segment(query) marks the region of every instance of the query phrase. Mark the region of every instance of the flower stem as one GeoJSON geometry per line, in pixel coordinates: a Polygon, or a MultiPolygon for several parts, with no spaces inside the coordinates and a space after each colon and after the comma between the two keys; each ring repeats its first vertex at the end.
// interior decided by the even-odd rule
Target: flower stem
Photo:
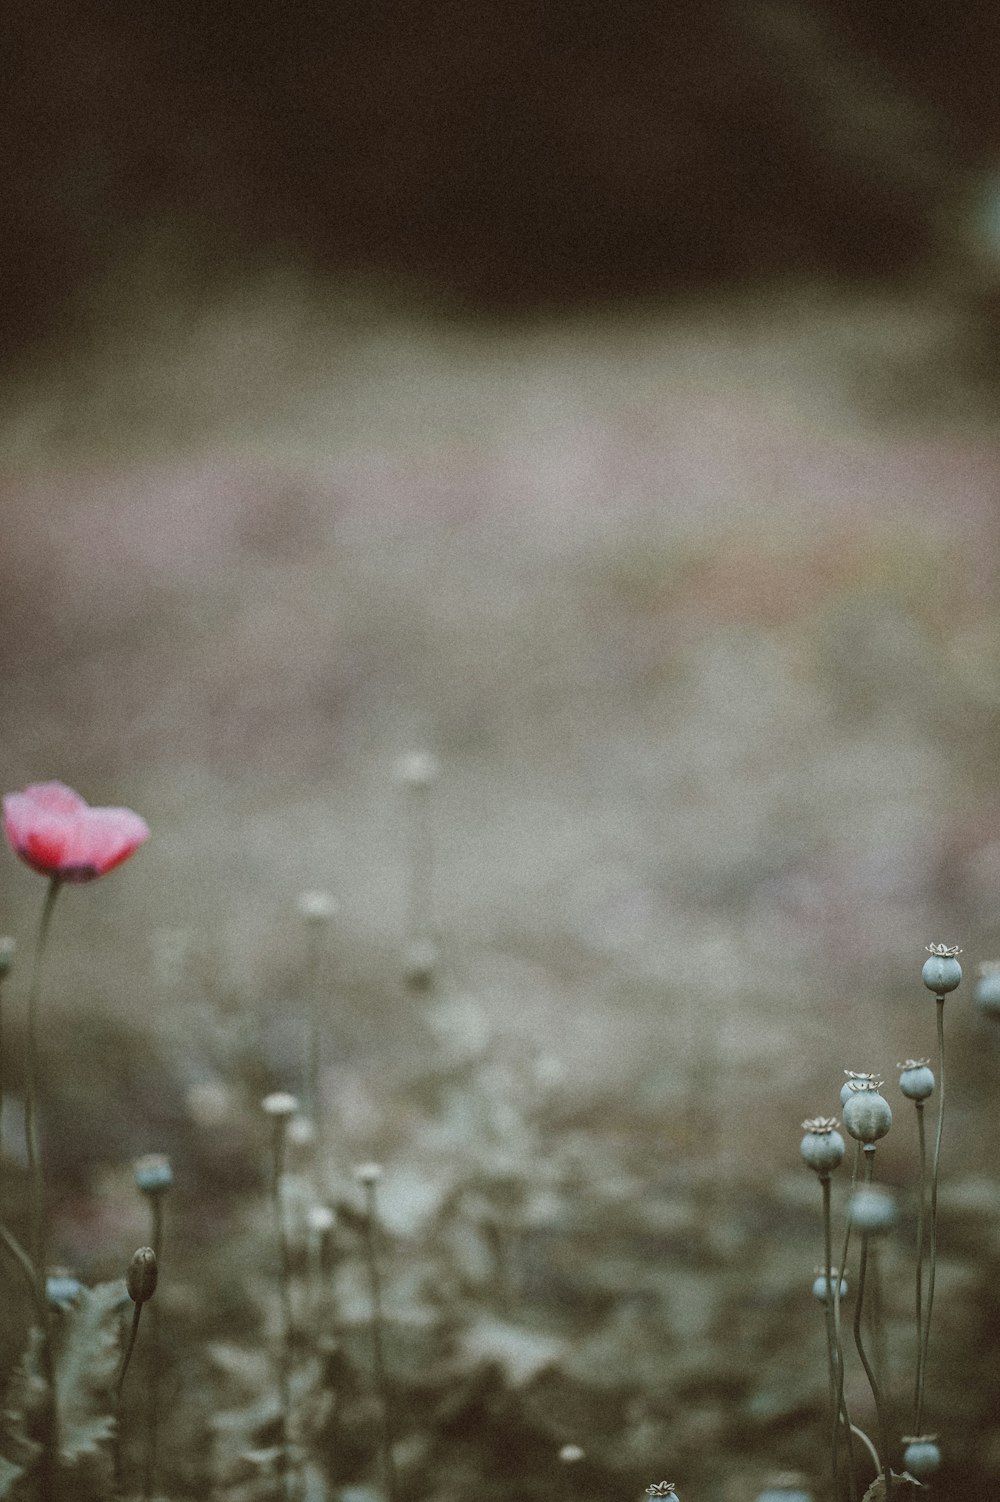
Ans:
{"type": "MultiPolygon", "coordinates": [[[[853,1327],[855,1344],[871,1388],[878,1418],[882,1453],[881,1462],[886,1498],[891,1495],[891,1475],[889,1453],[889,1429],[884,1399],[877,1376],[864,1347],[861,1330],[870,1233],[862,1232],[857,1294],[854,1315],[853,1327]]],[[[871,1183],[875,1148],[873,1143],[864,1146],[864,1181],[866,1185],[871,1183]]]]}
{"type": "Polygon", "coordinates": [[[27,1157],[32,1186],[32,1222],[31,1251],[38,1285],[44,1289],[47,1238],[46,1227],[44,1178],[37,1138],[38,1045],[37,1032],[37,1016],[40,991],[42,963],[55,903],[61,887],[60,877],[53,877],[50,881],[40,919],[33,959],[27,1006],[26,1112],[25,1127],[27,1157]]]}
{"type": "Polygon", "coordinates": [[[919,1154],[919,1176],[916,1244],[915,1313],[916,1339],[916,1370],[914,1392],[914,1409],[913,1434],[920,1434],[919,1424],[922,1411],[922,1399],[924,1356],[923,1343],[923,1274],[925,1227],[926,1175],[926,1137],[924,1117],[924,1102],[918,1099],[915,1103],[917,1117],[919,1154]]]}
{"type": "Polygon", "coordinates": [[[135,1302],[130,1333],[123,1357],[116,1388],[116,1418],[114,1448],[114,1475],[115,1495],[120,1497],[123,1493],[122,1441],[121,1409],[123,1386],[137,1337],[143,1302],[135,1302]]]}
{"type": "MultiPolygon", "coordinates": [[[[820,1175],[823,1204],[825,1294],[824,1302],[832,1421],[831,1446],[831,1477],[834,1497],[839,1493],[838,1440],[839,1421],[838,1380],[839,1363],[833,1305],[832,1250],[831,1201],[830,1173],[826,1172],[820,1175]]],[[[837,1276],[838,1284],[841,1275],[839,1270],[837,1276]]]]}
{"type": "Polygon", "coordinates": [[[372,1347],[374,1376],[382,1406],[382,1453],[385,1489],[388,1502],[394,1502],[398,1495],[398,1484],[394,1458],[390,1395],[384,1352],[383,1334],[384,1322],[380,1280],[375,1238],[376,1216],[376,1191],[374,1182],[365,1182],[366,1209],[364,1242],[372,1305],[372,1347]]]}
{"type": "Polygon", "coordinates": [[[915,1403],[915,1420],[914,1433],[922,1433],[924,1396],[928,1345],[934,1297],[937,1243],[937,1199],[945,1101],[944,996],[939,994],[936,998],[937,1008],[938,1075],[938,1109],[931,1177],[929,1237],[929,1257],[927,1293],[915,1403]]]}
{"type": "Polygon", "coordinates": [[[280,1399],[282,1422],[282,1436],[279,1472],[286,1497],[291,1498],[294,1494],[291,1461],[291,1423],[292,1419],[291,1374],[294,1339],[294,1319],[292,1303],[292,1283],[291,1254],[282,1193],[286,1139],[286,1119],[277,1117],[274,1123],[272,1197],[280,1256],[280,1290],[283,1330],[279,1374],[280,1399]]]}
{"type": "MultiPolygon", "coordinates": [[[[143,1499],[147,1502],[153,1497],[158,1446],[159,1397],[161,1369],[160,1344],[160,1304],[154,1300],[150,1312],[149,1350],[146,1390],[145,1420],[146,1440],[143,1479],[143,1499]]],[[[149,1196],[151,1211],[151,1230],[150,1243],[158,1265],[161,1261],[163,1233],[163,1193],[155,1193],[149,1196]]]]}

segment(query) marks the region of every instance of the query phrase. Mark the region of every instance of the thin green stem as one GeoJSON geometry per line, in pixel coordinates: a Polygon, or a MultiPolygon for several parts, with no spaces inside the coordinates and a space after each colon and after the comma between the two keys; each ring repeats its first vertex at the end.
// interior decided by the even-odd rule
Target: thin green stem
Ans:
{"type": "Polygon", "coordinates": [[[926,1306],[922,1336],[920,1365],[916,1392],[914,1433],[921,1434],[923,1423],[924,1391],[930,1330],[934,1298],[937,1252],[937,1200],[945,1099],[944,996],[936,996],[937,1009],[938,1075],[938,1109],[931,1177],[928,1274],[926,1306]]]}
{"type": "Polygon", "coordinates": [[[50,881],[41,915],[33,958],[27,1005],[26,1110],[25,1127],[27,1158],[32,1187],[32,1223],[31,1252],[39,1285],[44,1289],[47,1238],[44,1177],[37,1139],[38,1052],[37,1017],[40,993],[42,964],[55,903],[61,888],[61,880],[54,876],[50,881]]]}
{"type": "Polygon", "coordinates": [[[383,1339],[384,1320],[380,1278],[375,1237],[376,1219],[376,1192],[374,1182],[365,1182],[366,1210],[364,1242],[372,1305],[372,1345],[374,1378],[380,1397],[382,1412],[382,1452],[385,1488],[388,1502],[394,1502],[399,1495],[393,1448],[392,1413],[383,1339]]]}
{"type": "MultiPolygon", "coordinates": [[[[870,1385],[878,1418],[882,1451],[881,1468],[883,1475],[886,1498],[891,1495],[891,1481],[889,1428],[885,1403],[877,1375],[867,1355],[862,1337],[862,1322],[869,1244],[870,1238],[868,1232],[862,1232],[857,1294],[854,1315],[853,1328],[855,1345],[870,1385]]],[[[873,1144],[866,1144],[864,1151],[864,1181],[866,1185],[871,1183],[875,1148],[873,1144]]]]}
{"type": "Polygon", "coordinates": [[[831,1444],[831,1474],[834,1497],[839,1493],[838,1439],[839,1423],[838,1380],[838,1357],[833,1302],[832,1249],[831,1198],[830,1173],[820,1174],[823,1204],[825,1295],[824,1300],[832,1423],[831,1444]]]}
{"type": "MultiPolygon", "coordinates": [[[[150,1502],[154,1492],[158,1445],[160,1379],[161,1375],[160,1332],[160,1304],[153,1300],[150,1313],[145,1410],[145,1427],[146,1439],[143,1478],[143,1502],[150,1502]]],[[[149,1195],[151,1215],[151,1230],[150,1243],[159,1267],[161,1263],[163,1234],[163,1192],[155,1192],[149,1195]]]]}
{"type": "Polygon", "coordinates": [[[136,1342],[142,1310],[142,1302],[135,1302],[133,1310],[133,1315],[130,1333],[122,1361],[116,1387],[116,1421],[113,1457],[115,1494],[120,1497],[123,1493],[122,1438],[121,1410],[123,1386],[136,1342]]]}
{"type": "Polygon", "coordinates": [[[294,1340],[294,1316],[292,1302],[292,1276],[290,1243],[285,1219],[282,1187],[284,1175],[287,1121],[284,1117],[274,1119],[272,1197],[280,1258],[280,1293],[283,1324],[279,1376],[282,1434],[281,1451],[278,1464],[284,1492],[289,1500],[294,1494],[291,1457],[292,1400],[291,1393],[291,1375],[294,1340]]]}
{"type": "Polygon", "coordinates": [[[881,1463],[875,1447],[868,1435],[857,1425],[851,1424],[851,1430],[852,1434],[860,1438],[868,1450],[876,1470],[877,1471],[881,1470],[881,1463]]]}
{"type": "Polygon", "coordinates": [[[926,1193],[926,1138],[923,1100],[915,1101],[918,1131],[919,1169],[916,1252],[915,1305],[916,1350],[916,1368],[914,1388],[914,1409],[913,1434],[920,1434],[919,1421],[921,1416],[924,1360],[923,1333],[923,1268],[924,1256],[926,1193]]]}
{"type": "Polygon", "coordinates": [[[433,844],[429,786],[420,785],[412,788],[409,793],[411,858],[408,923],[410,940],[417,940],[429,937],[432,932],[432,916],[433,844]]]}
{"type": "MultiPolygon", "coordinates": [[[[853,1425],[851,1421],[844,1390],[845,1368],[840,1312],[840,1280],[846,1275],[847,1261],[851,1238],[851,1223],[849,1217],[846,1224],[838,1275],[834,1289],[834,1320],[838,1358],[838,1378],[835,1413],[843,1418],[847,1443],[850,1481],[852,1499],[857,1499],[860,1494],[858,1486],[853,1443],[853,1425]]],[[[862,1147],[860,1142],[856,1142],[851,1179],[851,1190],[856,1186],[861,1164],[862,1147]]]]}

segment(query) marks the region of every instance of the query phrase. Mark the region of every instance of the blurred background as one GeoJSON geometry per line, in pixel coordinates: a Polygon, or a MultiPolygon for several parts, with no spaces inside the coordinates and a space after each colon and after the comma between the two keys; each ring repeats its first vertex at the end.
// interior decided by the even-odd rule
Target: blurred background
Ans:
{"type": "MultiPolygon", "coordinates": [[[[416,1060],[496,1048],[515,1075],[529,1054],[590,1107],[588,1131],[635,1129],[685,1173],[735,1185],[776,1133],[775,1176],[796,1178],[799,1119],[832,1107],[843,1069],[883,1069],[933,1050],[933,1007],[918,982],[926,942],[962,943],[969,975],[1000,948],[1000,654],[997,389],[1000,378],[1000,13],[995,6],[817,0],[741,4],[498,0],[170,7],[23,0],[6,7],[1,240],[0,768],[5,788],[59,776],[96,803],[126,803],[147,816],[154,838],[125,871],[62,899],[52,959],[53,1052],[75,1051],[81,1005],[118,1115],[91,1110],[73,1162],[123,1159],[153,1128],[181,1140],[191,1091],[215,1078],[184,1032],[199,1006],[253,1018],[261,1084],[289,1084],[298,1044],[283,1019],[303,986],[297,893],[318,886],[338,896],[327,1082],[362,1157],[416,1140],[399,1090],[416,1060]],[[430,903],[442,958],[427,996],[402,986],[410,847],[396,758],[421,746],[437,754],[430,903]],[[169,1040],[177,1093],[166,1100],[124,1061],[136,1035],[169,1040]]],[[[1000,1057],[987,1022],[955,1002],[960,1090],[950,1150],[987,1227],[1000,1209],[989,1128],[1000,1057]]],[[[954,1497],[1000,1471],[1000,1433],[955,1378],[952,1409],[970,1420],[954,1497]]],[[[0,875],[0,924],[28,943],[41,885],[9,859],[0,875]]],[[[996,1230],[976,1232],[962,1275],[987,1299],[996,1230]]],[[[951,1373],[970,1330],[957,1319],[941,1363],[951,1373]]],[[[912,1177],[912,1144],[901,1144],[889,1176],[912,1177]]],[[[725,1447],[706,1418],[688,1448],[725,1447]]]]}

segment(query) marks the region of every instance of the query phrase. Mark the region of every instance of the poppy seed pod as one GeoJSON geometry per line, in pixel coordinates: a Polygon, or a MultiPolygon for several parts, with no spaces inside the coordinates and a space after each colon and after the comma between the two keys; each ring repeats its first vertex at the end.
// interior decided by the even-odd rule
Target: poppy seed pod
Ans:
{"type": "Polygon", "coordinates": [[[962,970],[957,957],[962,951],[956,946],[949,946],[938,944],[927,945],[929,957],[925,962],[922,969],[922,979],[925,986],[937,996],[941,996],[957,988],[962,978],[962,970]]]}
{"type": "Polygon", "coordinates": [[[849,1134],[856,1140],[866,1144],[872,1144],[886,1135],[892,1125],[892,1113],[888,1103],[880,1094],[874,1083],[853,1082],[851,1094],[844,1107],[844,1125],[849,1134]]]}
{"type": "Polygon", "coordinates": [[[851,1225],[863,1234],[877,1234],[891,1229],[896,1222],[896,1207],[892,1196],[885,1190],[872,1186],[865,1186],[855,1191],[848,1204],[848,1215],[851,1225]]]}
{"type": "Polygon", "coordinates": [[[669,1497],[674,1499],[674,1502],[679,1502],[674,1483],[670,1482],[663,1481],[649,1485],[645,1490],[646,1495],[650,1497],[669,1497]]]}
{"type": "MultiPolygon", "coordinates": [[[[828,1295],[828,1286],[831,1297],[837,1294],[838,1268],[830,1268],[829,1285],[825,1269],[819,1268],[816,1273],[812,1287],[813,1296],[820,1302],[826,1303],[828,1295]]],[[[839,1279],[839,1299],[847,1297],[848,1285],[846,1278],[841,1275],[839,1279]]]]}
{"type": "Polygon", "coordinates": [[[846,1080],[840,1091],[840,1105],[844,1106],[852,1094],[852,1082],[874,1082],[881,1079],[880,1074],[869,1072],[858,1072],[845,1069],[846,1080]]]}
{"type": "Polygon", "coordinates": [[[812,1494],[807,1490],[804,1477],[798,1472],[787,1472],[774,1476],[756,1497],[755,1502],[812,1502],[812,1494]]]}
{"type": "Polygon", "coordinates": [[[988,1016],[1000,1020],[1000,962],[994,961],[980,966],[980,973],[974,991],[974,998],[981,1011],[988,1016]]]}
{"type": "Polygon", "coordinates": [[[914,1060],[910,1059],[898,1065],[901,1071],[899,1082],[900,1089],[906,1097],[918,1102],[925,1100],[932,1094],[935,1084],[935,1078],[927,1059],[914,1060]]]}
{"type": "Polygon", "coordinates": [[[936,1441],[936,1434],[923,1436],[904,1436],[905,1449],[903,1459],[905,1469],[918,1480],[933,1474],[939,1469],[941,1462],[941,1453],[936,1441]]]}
{"type": "Polygon", "coordinates": [[[562,1446],[557,1454],[560,1461],[566,1464],[574,1464],[584,1459],[585,1453],[583,1449],[577,1444],[568,1443],[562,1446]]]}
{"type": "Polygon", "coordinates": [[[134,1165],[135,1182],[138,1189],[148,1195],[159,1195],[170,1189],[173,1184],[173,1174],[169,1158],[163,1154],[151,1153],[139,1158],[134,1165]]]}
{"type": "Polygon", "coordinates": [[[151,1247],[142,1247],[134,1253],[126,1273],[126,1287],[130,1298],[136,1304],[142,1304],[152,1297],[156,1289],[158,1278],[158,1266],[155,1254],[151,1247]]]}
{"type": "Polygon", "coordinates": [[[299,1112],[299,1102],[295,1096],[287,1092],[272,1092],[262,1100],[261,1105],[262,1110],[277,1122],[286,1122],[299,1112]]]}
{"type": "Polygon", "coordinates": [[[844,1139],[836,1129],[837,1123],[835,1118],[819,1117],[808,1119],[802,1123],[805,1133],[800,1146],[800,1155],[808,1167],[821,1174],[828,1173],[841,1162],[845,1151],[844,1139]]]}
{"type": "Polygon", "coordinates": [[[354,1178],[361,1184],[365,1186],[373,1186],[381,1179],[383,1171],[380,1165],[373,1162],[357,1165],[354,1170],[354,1178]]]}

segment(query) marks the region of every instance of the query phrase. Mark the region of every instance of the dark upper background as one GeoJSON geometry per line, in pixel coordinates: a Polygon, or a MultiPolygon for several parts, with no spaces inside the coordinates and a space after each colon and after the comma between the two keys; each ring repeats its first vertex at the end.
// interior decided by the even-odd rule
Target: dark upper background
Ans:
{"type": "Polygon", "coordinates": [[[168,8],[91,0],[13,0],[3,21],[7,77],[0,131],[4,186],[0,252],[4,328],[10,348],[59,332],[78,293],[152,232],[172,235],[196,280],[235,272],[259,255],[290,257],[313,268],[380,276],[460,308],[517,310],[766,279],[787,271],[852,278],[900,275],[954,251],[954,228],[996,161],[1000,144],[995,67],[1000,51],[1000,11],[992,4],[941,5],[938,0],[785,0],[755,4],[650,0],[420,0],[289,0],[240,5],[178,0],[168,8]]]}

